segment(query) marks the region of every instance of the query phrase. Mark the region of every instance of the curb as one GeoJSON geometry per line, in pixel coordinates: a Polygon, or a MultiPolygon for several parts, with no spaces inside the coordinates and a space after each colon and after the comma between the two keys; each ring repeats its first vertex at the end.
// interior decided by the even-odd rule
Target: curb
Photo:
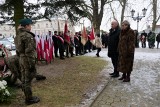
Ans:
{"type": "Polygon", "coordinates": [[[89,103],[87,107],[92,107],[95,101],[96,101],[106,88],[110,82],[111,79],[109,78],[107,82],[107,83],[104,84],[104,86],[97,94],[93,99],[93,100],[90,104],[89,103]]]}

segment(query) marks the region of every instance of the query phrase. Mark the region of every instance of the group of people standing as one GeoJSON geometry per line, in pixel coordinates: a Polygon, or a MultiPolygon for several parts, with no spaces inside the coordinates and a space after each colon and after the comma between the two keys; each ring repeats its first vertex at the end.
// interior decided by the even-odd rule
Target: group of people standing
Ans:
{"type": "Polygon", "coordinates": [[[158,50],[159,46],[160,38],[160,34],[159,32],[156,37],[156,34],[152,31],[151,30],[148,34],[144,31],[143,31],[140,36],[140,40],[141,42],[142,48],[146,48],[146,43],[148,40],[148,45],[150,49],[153,49],[155,47],[155,43],[157,40],[157,47],[156,47],[158,50]]]}
{"type": "MultiPolygon", "coordinates": [[[[28,105],[36,103],[37,103],[41,100],[37,97],[35,96],[33,96],[32,92],[31,83],[34,78],[36,78],[36,80],[44,80],[47,78],[46,77],[37,73],[36,66],[36,60],[37,56],[36,47],[36,43],[35,34],[31,32],[31,28],[32,20],[28,19],[23,19],[19,21],[19,26],[17,30],[17,34],[14,41],[16,46],[16,55],[8,57],[5,58],[5,67],[4,72],[6,72],[9,68],[13,74],[20,80],[21,84],[22,91],[24,92],[25,98],[25,103],[28,105]]],[[[63,60],[66,58],[64,57],[74,57],[74,52],[76,56],[86,54],[84,53],[91,52],[91,50],[95,50],[97,47],[97,57],[99,57],[99,52],[101,51],[102,45],[100,37],[100,34],[97,35],[95,40],[95,44],[93,46],[88,35],[88,40],[86,44],[84,46],[81,42],[81,33],[76,32],[74,36],[75,37],[70,37],[67,41],[64,37],[64,33],[60,32],[55,31],[53,36],[50,31],[48,36],[52,36],[52,38],[54,45],[54,53],[55,57],[58,57],[63,60]],[[75,49],[75,53],[74,51],[74,47],[75,49]],[[64,52],[66,53],[64,56],[64,52]],[[59,55],[58,53],[59,51],[59,55]]],[[[68,36],[70,33],[70,31],[68,31],[68,36]]]]}
{"type": "Polygon", "coordinates": [[[73,57],[75,55],[77,56],[82,55],[86,53],[91,52],[91,50],[95,50],[97,48],[91,43],[89,33],[88,35],[88,39],[85,45],[83,45],[81,41],[82,37],[82,36],[81,32],[76,32],[74,36],[70,36],[70,31],[68,31],[68,34],[70,39],[68,41],[64,38],[64,34],[61,32],[54,31],[54,35],[52,35],[52,37],[54,45],[54,54],[57,59],[58,57],[63,60],[66,58],[73,57]]]}
{"type": "Polygon", "coordinates": [[[111,75],[111,77],[115,78],[119,77],[119,72],[123,73],[121,78],[119,78],[119,80],[123,80],[123,82],[130,82],[130,78],[131,72],[133,68],[134,55],[135,47],[135,40],[136,38],[134,30],[133,31],[130,27],[130,23],[126,20],[122,22],[122,24],[121,29],[118,23],[118,21],[114,20],[111,24],[111,28],[109,33],[108,44],[108,57],[110,57],[114,68],[114,72],[109,74],[111,75]]]}

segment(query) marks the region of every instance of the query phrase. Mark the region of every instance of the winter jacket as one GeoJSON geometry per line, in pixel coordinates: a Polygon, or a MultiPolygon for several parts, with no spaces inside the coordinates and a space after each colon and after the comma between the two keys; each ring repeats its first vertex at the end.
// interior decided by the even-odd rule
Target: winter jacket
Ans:
{"type": "Polygon", "coordinates": [[[102,48],[102,43],[100,37],[96,37],[95,40],[95,44],[96,48],[102,48]]]}
{"type": "Polygon", "coordinates": [[[108,40],[109,38],[108,43],[108,51],[111,52],[117,52],[118,45],[119,41],[120,29],[121,28],[116,28],[115,30],[113,29],[110,30],[109,36],[108,40]]]}
{"type": "Polygon", "coordinates": [[[110,57],[114,54],[118,54],[118,47],[119,39],[120,31],[121,31],[119,27],[115,28],[117,29],[110,29],[110,31],[108,39],[108,56],[110,57]]]}
{"type": "Polygon", "coordinates": [[[131,29],[127,29],[129,30],[123,30],[120,35],[120,38],[118,46],[119,55],[119,59],[118,70],[119,71],[124,73],[131,72],[133,67],[134,54],[135,48],[135,34],[133,30],[131,29]]]}
{"type": "Polygon", "coordinates": [[[159,42],[160,42],[160,33],[159,33],[156,38],[156,41],[159,42]]]}

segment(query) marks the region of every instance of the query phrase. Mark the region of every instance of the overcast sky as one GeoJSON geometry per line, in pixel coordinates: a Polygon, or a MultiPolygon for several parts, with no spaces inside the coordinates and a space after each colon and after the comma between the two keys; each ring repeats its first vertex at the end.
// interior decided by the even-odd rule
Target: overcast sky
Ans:
{"type": "MultiPolygon", "coordinates": [[[[131,9],[134,9],[136,12],[135,11],[135,16],[137,16],[137,11],[138,13],[139,12],[141,16],[142,14],[142,10],[143,8],[147,8],[147,12],[146,17],[142,18],[142,19],[139,24],[139,31],[144,30],[142,29],[146,29],[147,25],[151,25],[152,21],[151,21],[152,19],[147,17],[151,16],[150,15],[152,6],[150,6],[148,8],[149,3],[150,5],[150,0],[129,0],[128,6],[127,7],[125,11],[125,16],[129,16],[132,14],[130,13],[131,9]]],[[[111,11],[108,8],[110,7],[107,5],[105,5],[104,10],[105,8],[104,15],[101,25],[101,29],[105,31],[108,31],[110,28],[110,24],[112,20],[113,20],[111,11]]],[[[113,2],[112,5],[114,9],[116,17],[120,22],[121,12],[121,7],[118,2],[113,2]]],[[[137,22],[135,21],[130,17],[125,17],[125,19],[127,19],[131,24],[131,28],[133,29],[137,29],[137,22]]],[[[86,27],[91,26],[91,25],[90,21],[85,18],[81,20],[82,23],[84,19],[85,20],[84,22],[86,27]]],[[[81,29],[81,28],[78,24],[77,26],[75,26],[76,31],[82,30],[81,29]]],[[[35,3],[38,1],[36,0],[27,0],[30,2],[35,3]]],[[[160,7],[160,0],[158,0],[158,6],[160,7]]],[[[4,0],[0,0],[0,3],[6,1],[4,0]]],[[[158,10],[158,16],[160,13],[160,8],[158,10]]],[[[39,10],[42,12],[44,12],[44,9],[39,10]]],[[[89,0],[85,0],[89,3],[91,1],[89,0]]],[[[159,24],[160,26],[160,19],[159,21],[157,24],[159,24]]]]}
{"type": "MultiPolygon", "coordinates": [[[[142,10],[143,8],[147,8],[147,10],[146,17],[142,18],[142,19],[139,23],[139,31],[140,31],[147,28],[147,25],[151,25],[152,21],[151,20],[153,19],[149,18],[148,17],[152,14],[150,14],[152,6],[149,6],[150,2],[149,1],[151,0],[128,0],[130,1],[125,11],[125,16],[131,16],[131,9],[133,9],[137,12],[135,12],[135,16],[137,16],[138,11],[141,16],[142,14],[142,10]]],[[[104,16],[101,24],[101,29],[107,31],[110,29],[110,24],[113,19],[111,18],[112,16],[111,12],[107,10],[108,6],[107,5],[103,8],[105,8],[104,16]]],[[[115,10],[116,17],[120,22],[121,12],[121,6],[118,6],[120,5],[116,2],[115,2],[113,3],[112,4],[112,5],[115,10]]],[[[131,28],[133,29],[137,29],[137,21],[135,21],[130,17],[125,17],[124,19],[128,20],[131,24],[131,28]]],[[[90,21],[85,19],[85,24],[86,28],[88,26],[90,26],[90,21]]],[[[79,29],[80,31],[80,27],[76,27],[77,32],[79,29]]],[[[160,13],[160,9],[158,9],[159,13],[158,14],[160,13]]],[[[156,24],[160,24],[160,19],[159,22],[156,24]]],[[[160,0],[157,1],[160,2],[160,0]]],[[[160,6],[160,3],[159,4],[160,6]]],[[[81,21],[82,23],[82,20],[81,21]]]]}

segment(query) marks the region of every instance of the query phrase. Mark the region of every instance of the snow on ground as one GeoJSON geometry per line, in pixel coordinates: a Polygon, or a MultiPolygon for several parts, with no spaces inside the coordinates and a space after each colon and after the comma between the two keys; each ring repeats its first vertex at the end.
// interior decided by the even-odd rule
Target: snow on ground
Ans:
{"type": "MultiPolygon", "coordinates": [[[[136,48],[135,53],[134,65],[132,74],[131,75],[131,82],[129,83],[124,84],[120,81],[116,79],[110,78],[109,79],[110,82],[107,87],[105,91],[104,89],[104,93],[110,93],[123,94],[127,93],[128,94],[122,96],[128,100],[124,103],[128,105],[122,107],[128,107],[132,105],[133,103],[136,107],[140,107],[140,105],[144,107],[159,107],[160,103],[160,79],[160,49],[139,48],[138,48],[136,48]],[[117,91],[118,89],[118,93],[117,91]]],[[[101,58],[109,62],[109,64],[106,68],[106,70],[102,71],[106,76],[109,76],[109,72],[112,72],[113,70],[113,69],[110,58],[107,57],[107,49],[103,49],[100,53],[101,58]]],[[[100,100],[104,103],[108,103],[102,100],[105,99],[105,95],[104,96],[102,92],[102,95],[96,100],[101,101],[100,100]]],[[[95,57],[96,51],[91,53],[86,54],[86,56],[91,56],[95,57]]],[[[100,104],[99,107],[101,107],[100,104]]],[[[97,103],[96,101],[94,102],[97,103]]],[[[98,103],[99,104],[102,102],[98,103]]]]}

